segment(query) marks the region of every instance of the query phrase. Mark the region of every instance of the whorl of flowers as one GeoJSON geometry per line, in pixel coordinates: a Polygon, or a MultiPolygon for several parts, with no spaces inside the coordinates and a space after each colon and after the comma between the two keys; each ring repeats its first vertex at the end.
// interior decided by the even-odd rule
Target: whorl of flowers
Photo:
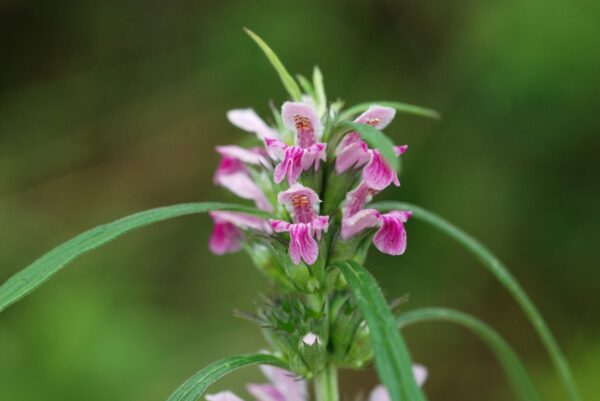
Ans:
{"type": "MultiPolygon", "coordinates": [[[[372,197],[391,185],[400,186],[398,175],[378,149],[370,148],[359,131],[336,124],[338,105],[332,107],[319,114],[314,100],[306,94],[301,102],[286,101],[275,119],[281,123],[277,126],[270,126],[251,109],[236,109],[228,112],[227,117],[232,124],[255,135],[257,144],[250,147],[231,145],[216,147],[221,159],[214,177],[215,184],[229,190],[239,197],[254,201],[257,208],[272,214],[272,218],[267,220],[237,212],[215,212],[211,214],[215,225],[210,241],[210,249],[217,254],[239,251],[247,233],[260,234],[287,245],[289,257],[294,265],[302,263],[312,267],[319,260],[334,255],[338,244],[347,243],[357,237],[371,237],[376,248],[387,255],[402,255],[406,248],[406,233],[404,225],[410,217],[410,212],[398,210],[383,214],[367,206],[372,197]]],[[[395,108],[374,104],[354,119],[355,123],[382,130],[391,123],[395,115],[395,108]]],[[[393,147],[396,158],[407,151],[407,145],[393,147]]]]}

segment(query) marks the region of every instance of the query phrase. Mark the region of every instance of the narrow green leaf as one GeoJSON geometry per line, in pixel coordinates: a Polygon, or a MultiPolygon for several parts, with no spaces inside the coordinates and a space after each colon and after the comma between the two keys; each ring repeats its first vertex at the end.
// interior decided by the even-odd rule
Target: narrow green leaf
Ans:
{"type": "Polygon", "coordinates": [[[318,66],[315,66],[313,70],[313,85],[315,92],[315,98],[317,103],[319,116],[322,116],[325,112],[327,108],[327,99],[323,81],[323,76],[318,66]]]}
{"type": "Polygon", "coordinates": [[[245,32],[254,40],[264,53],[279,75],[284,86],[292,99],[300,102],[302,93],[298,85],[294,79],[289,73],[274,51],[267,45],[265,41],[252,31],[244,27],[245,32]]]}
{"type": "Polygon", "coordinates": [[[375,203],[370,206],[383,211],[400,209],[412,211],[415,218],[426,222],[455,240],[480,261],[498,280],[509,292],[521,307],[532,324],[546,349],[563,384],[572,401],[581,401],[578,388],[566,358],[562,352],[556,340],[538,309],[516,279],[502,262],[486,247],[473,237],[441,217],[418,206],[412,204],[392,201],[375,203]]]}
{"type": "Polygon", "coordinates": [[[296,74],[296,77],[300,85],[306,94],[316,101],[316,94],[312,84],[307,78],[300,74],[296,74]]]}
{"type": "Polygon", "coordinates": [[[398,171],[400,165],[399,160],[394,151],[394,142],[382,132],[369,125],[346,121],[340,122],[340,124],[360,133],[362,139],[368,143],[370,147],[378,149],[386,160],[394,170],[398,171]]]}
{"type": "Polygon", "coordinates": [[[285,367],[281,360],[273,356],[265,354],[255,354],[251,355],[236,356],[224,359],[216,362],[197,372],[187,380],[176,390],[171,395],[167,401],[196,401],[204,392],[208,386],[227,374],[242,367],[260,364],[267,364],[281,367],[285,367]]]}
{"type": "Polygon", "coordinates": [[[440,308],[423,308],[404,313],[397,318],[397,322],[400,328],[417,323],[443,321],[449,322],[461,325],[469,329],[483,340],[495,354],[502,366],[512,387],[519,398],[523,401],[542,401],[530,378],[524,366],[517,355],[509,344],[495,331],[489,326],[480,320],[463,312],[450,309],[440,308]]]}
{"type": "Polygon", "coordinates": [[[430,109],[410,104],[392,101],[373,101],[375,102],[361,103],[353,106],[341,113],[340,120],[344,120],[349,119],[356,115],[365,111],[371,106],[375,104],[383,106],[395,108],[398,112],[420,116],[435,119],[440,119],[441,117],[437,111],[430,109]]]}
{"type": "Polygon", "coordinates": [[[0,312],[19,300],[41,285],[75,258],[104,244],[131,230],[161,221],[185,215],[200,213],[216,210],[223,210],[238,211],[268,218],[269,215],[254,208],[224,203],[189,203],[157,208],[137,213],[104,225],[98,226],[79,235],[53,249],[13,276],[0,286],[0,312]]]}
{"type": "Polygon", "coordinates": [[[374,278],[364,267],[353,261],[343,261],[334,263],[341,271],[344,276],[369,329],[370,337],[374,352],[376,369],[382,382],[386,387],[393,401],[424,401],[425,397],[416,383],[412,371],[412,364],[410,355],[403,339],[397,328],[395,320],[381,291],[374,278]]]}

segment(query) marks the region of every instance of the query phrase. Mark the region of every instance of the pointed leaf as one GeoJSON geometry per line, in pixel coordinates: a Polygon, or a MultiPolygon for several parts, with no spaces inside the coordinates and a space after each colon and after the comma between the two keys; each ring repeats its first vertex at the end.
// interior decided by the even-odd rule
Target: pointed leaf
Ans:
{"type": "Polygon", "coordinates": [[[318,112],[320,116],[324,114],[327,108],[327,99],[324,87],[323,78],[322,74],[318,66],[315,66],[313,70],[313,85],[315,93],[315,97],[317,104],[318,108],[318,112]]]}
{"type": "Polygon", "coordinates": [[[542,401],[530,378],[524,366],[515,352],[509,344],[495,331],[489,326],[480,320],[463,312],[444,308],[423,308],[404,313],[397,318],[397,322],[400,328],[416,323],[445,321],[461,325],[469,329],[483,340],[495,354],[503,367],[509,381],[518,397],[523,401],[542,401]]]}
{"type": "Polygon", "coordinates": [[[315,91],[312,84],[307,78],[300,74],[297,74],[296,77],[305,94],[309,95],[312,99],[316,101],[316,96],[315,91]]]}
{"type": "Polygon", "coordinates": [[[413,218],[421,220],[431,225],[456,241],[481,262],[483,266],[487,268],[510,293],[526,314],[545,347],[564,386],[572,401],[581,401],[578,388],[568,362],[551,331],[540,312],[519,283],[504,264],[485,246],[475,238],[441,217],[423,208],[412,204],[399,202],[378,202],[370,206],[383,211],[390,210],[411,210],[413,218]]]}
{"type": "Polygon", "coordinates": [[[284,86],[292,99],[300,102],[302,93],[298,85],[294,79],[289,73],[274,51],[267,45],[265,41],[252,31],[246,28],[244,28],[247,34],[254,40],[264,53],[271,63],[279,75],[284,86]]]}
{"type": "Polygon", "coordinates": [[[129,231],[157,222],[181,216],[218,210],[238,211],[267,218],[269,215],[254,208],[224,203],[189,203],[157,208],[137,213],[104,225],[98,226],[79,235],[53,249],[13,276],[0,286],[0,312],[19,300],[34,290],[74,259],[112,240],[129,231]]]}
{"type": "Polygon", "coordinates": [[[361,103],[351,107],[341,113],[340,120],[349,119],[356,115],[365,111],[374,104],[395,108],[399,112],[409,114],[435,119],[440,119],[441,117],[437,111],[430,109],[410,104],[392,101],[373,101],[375,102],[361,103]]]}
{"type": "Polygon", "coordinates": [[[392,401],[424,401],[425,397],[415,381],[412,371],[412,364],[410,355],[403,339],[397,327],[395,320],[381,291],[374,278],[364,267],[353,261],[343,261],[334,263],[341,271],[344,276],[368,327],[373,348],[376,368],[382,383],[386,386],[392,401]]]}
{"type": "Polygon", "coordinates": [[[196,401],[204,392],[208,386],[227,374],[242,367],[260,364],[262,365],[266,364],[281,367],[285,367],[282,361],[272,355],[264,354],[255,354],[251,355],[236,356],[217,361],[196,373],[182,384],[178,389],[173,392],[167,401],[196,401]]]}

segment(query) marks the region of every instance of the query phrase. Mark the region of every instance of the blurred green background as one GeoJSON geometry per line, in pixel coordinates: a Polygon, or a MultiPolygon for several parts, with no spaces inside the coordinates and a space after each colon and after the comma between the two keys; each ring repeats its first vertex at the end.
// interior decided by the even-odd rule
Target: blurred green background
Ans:
{"type": "MultiPolygon", "coordinates": [[[[410,143],[410,152],[403,157],[402,188],[388,190],[383,198],[408,200],[436,211],[484,241],[508,264],[544,314],[569,358],[585,399],[592,401],[600,391],[599,257],[599,217],[600,1],[527,0],[430,2],[416,1],[156,1],[55,1],[3,0],[0,11],[0,282],[57,244],[90,227],[147,208],[181,202],[233,199],[211,185],[217,160],[213,146],[238,140],[247,135],[227,124],[224,113],[231,108],[252,106],[265,116],[270,98],[280,105],[286,96],[273,70],[241,28],[248,25],[270,43],[291,71],[308,74],[315,63],[324,71],[329,98],[342,97],[350,104],[372,100],[400,100],[438,109],[444,117],[438,122],[400,115],[387,131],[399,143],[410,143]]],[[[261,349],[265,344],[255,326],[232,316],[233,308],[251,310],[258,291],[268,291],[268,285],[243,254],[221,257],[208,253],[209,218],[195,215],[137,231],[75,262],[41,289],[0,315],[0,399],[13,401],[66,400],[164,400],[186,377],[217,358],[261,349]]],[[[409,247],[405,257],[391,258],[373,252],[368,264],[390,297],[410,293],[409,307],[450,306],[475,314],[495,326],[525,359],[547,400],[565,399],[561,388],[536,335],[518,307],[487,271],[454,243],[416,220],[408,223],[409,247]]],[[[471,333],[444,323],[408,328],[406,335],[415,359],[429,367],[430,377],[425,388],[431,400],[504,400],[513,398],[495,358],[471,333]]],[[[374,386],[377,377],[370,371],[342,373],[343,399],[350,400],[374,386]]],[[[257,369],[245,369],[223,380],[209,390],[231,388],[244,395],[243,382],[262,380],[257,369]]]]}

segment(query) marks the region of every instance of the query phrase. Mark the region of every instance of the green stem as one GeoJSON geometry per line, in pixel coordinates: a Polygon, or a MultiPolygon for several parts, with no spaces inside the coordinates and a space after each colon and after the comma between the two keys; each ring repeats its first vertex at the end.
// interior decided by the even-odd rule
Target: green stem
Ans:
{"type": "Polygon", "coordinates": [[[370,206],[382,210],[394,210],[399,209],[410,210],[415,218],[425,221],[452,238],[462,245],[480,261],[500,281],[516,300],[522,308],[536,330],[551,359],[558,374],[572,401],[581,401],[579,391],[567,361],[556,340],[536,307],[523,289],[504,264],[491,253],[486,247],[473,237],[447,221],[441,217],[418,206],[400,202],[381,202],[370,206]]]}
{"type": "Polygon", "coordinates": [[[337,368],[333,365],[328,365],[320,372],[315,375],[314,380],[315,397],[316,401],[339,401],[339,394],[338,381],[337,368]]]}

